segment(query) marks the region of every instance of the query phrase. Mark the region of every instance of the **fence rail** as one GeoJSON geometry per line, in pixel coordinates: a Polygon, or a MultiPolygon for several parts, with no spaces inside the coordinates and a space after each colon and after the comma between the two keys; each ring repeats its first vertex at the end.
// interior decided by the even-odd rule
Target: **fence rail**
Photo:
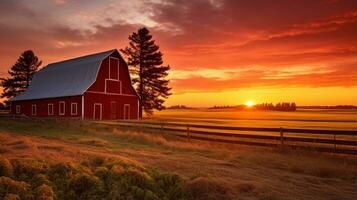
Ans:
{"type": "Polygon", "coordinates": [[[329,130],[286,128],[245,127],[192,124],[165,122],[129,121],[103,122],[96,122],[98,123],[118,127],[154,129],[168,132],[174,135],[190,139],[235,144],[240,144],[264,146],[286,147],[299,148],[306,148],[319,151],[340,153],[357,155],[357,130],[329,130]]]}

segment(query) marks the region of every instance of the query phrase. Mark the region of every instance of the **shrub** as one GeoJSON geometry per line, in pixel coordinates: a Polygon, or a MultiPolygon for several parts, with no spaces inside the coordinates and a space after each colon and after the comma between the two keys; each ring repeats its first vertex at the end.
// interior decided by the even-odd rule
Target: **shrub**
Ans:
{"type": "Polygon", "coordinates": [[[13,171],[13,168],[11,164],[8,159],[4,158],[5,157],[0,156],[0,176],[11,176],[13,171]]]}
{"type": "Polygon", "coordinates": [[[44,184],[49,185],[51,185],[51,183],[48,178],[47,175],[43,174],[38,174],[34,176],[31,183],[32,183],[32,185],[36,187],[40,186],[44,184]]]}
{"type": "Polygon", "coordinates": [[[100,180],[96,177],[91,175],[83,174],[78,174],[71,182],[71,187],[75,193],[78,197],[86,197],[93,193],[98,186],[100,186],[100,180]]]}
{"type": "Polygon", "coordinates": [[[32,178],[35,175],[39,173],[43,173],[47,169],[47,165],[44,162],[32,159],[24,158],[26,159],[17,159],[12,161],[12,163],[14,170],[14,175],[19,178],[22,179],[28,180],[32,178]]]}
{"type": "Polygon", "coordinates": [[[186,194],[183,186],[184,182],[179,176],[167,174],[151,173],[147,173],[147,169],[115,160],[108,161],[99,157],[88,161],[89,167],[78,164],[66,163],[60,163],[48,165],[43,162],[30,159],[19,159],[9,162],[5,159],[2,159],[2,166],[8,166],[1,169],[9,169],[13,168],[14,179],[7,177],[0,177],[0,199],[48,200],[59,199],[133,199],[154,200],[163,199],[167,200],[174,199],[186,199],[186,194]]]}
{"type": "Polygon", "coordinates": [[[15,194],[7,194],[4,198],[4,200],[21,200],[19,196],[15,194]]]}
{"type": "Polygon", "coordinates": [[[112,166],[110,171],[112,175],[117,176],[119,176],[125,172],[125,169],[120,165],[115,165],[113,166],[112,166]]]}
{"type": "Polygon", "coordinates": [[[153,181],[151,177],[146,173],[134,168],[131,168],[122,173],[122,178],[130,185],[137,186],[141,188],[149,188],[153,185],[153,181]]]}
{"type": "Polygon", "coordinates": [[[72,163],[68,162],[64,163],[58,163],[52,166],[50,172],[51,170],[52,175],[62,177],[70,177],[74,173],[75,169],[74,165],[72,163]]]}
{"type": "MultiPolygon", "coordinates": [[[[21,181],[16,181],[10,178],[6,177],[0,177],[0,197],[4,197],[9,194],[13,194],[18,195],[21,197],[22,197],[26,196],[28,189],[29,191],[30,185],[25,182],[21,181]]],[[[12,196],[11,198],[13,198],[12,196]]]]}
{"type": "Polygon", "coordinates": [[[51,187],[45,184],[44,184],[40,186],[35,189],[36,200],[53,200],[54,198],[54,193],[51,187]]]}
{"type": "Polygon", "coordinates": [[[183,191],[183,186],[184,182],[178,175],[166,174],[159,174],[155,173],[154,175],[154,179],[155,179],[157,184],[155,184],[159,187],[161,191],[160,190],[161,195],[165,195],[170,199],[181,199],[185,198],[185,194],[183,191]]]}
{"type": "Polygon", "coordinates": [[[110,171],[105,167],[97,167],[94,172],[94,175],[101,179],[101,180],[105,180],[109,177],[107,176],[110,176],[110,171]]]}
{"type": "Polygon", "coordinates": [[[222,184],[212,179],[200,177],[190,181],[186,184],[185,191],[190,194],[193,199],[201,200],[231,199],[233,199],[232,198],[229,193],[229,189],[222,184]]]}

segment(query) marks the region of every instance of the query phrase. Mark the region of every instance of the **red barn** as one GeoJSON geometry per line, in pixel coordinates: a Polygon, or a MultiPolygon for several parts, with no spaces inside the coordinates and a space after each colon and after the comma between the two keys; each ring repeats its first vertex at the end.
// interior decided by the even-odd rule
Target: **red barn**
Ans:
{"type": "Polygon", "coordinates": [[[127,64],[116,49],[108,51],[94,54],[50,64],[35,74],[28,89],[11,100],[11,113],[17,115],[25,115],[31,117],[73,117],[91,119],[139,119],[139,97],[132,85],[127,64]]]}

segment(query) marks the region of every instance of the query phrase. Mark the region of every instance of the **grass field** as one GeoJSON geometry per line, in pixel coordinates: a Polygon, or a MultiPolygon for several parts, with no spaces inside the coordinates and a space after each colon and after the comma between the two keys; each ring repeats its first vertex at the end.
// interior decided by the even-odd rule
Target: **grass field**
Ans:
{"type": "MultiPolygon", "coordinates": [[[[11,192],[21,197],[28,195],[36,196],[40,191],[44,191],[58,199],[73,198],[89,199],[103,195],[118,195],[123,199],[276,199],[357,199],[357,158],[352,156],[342,156],[309,152],[284,150],[280,151],[275,149],[225,145],[190,141],[173,137],[167,134],[153,131],[144,131],[113,128],[104,125],[100,125],[87,121],[63,120],[24,120],[0,119],[0,157],[13,167],[13,175],[8,175],[12,180],[1,178],[0,183],[0,197],[10,196],[8,190],[3,190],[6,184],[16,186],[11,192]],[[72,169],[66,179],[61,181],[51,175],[58,165],[72,169]],[[25,168],[36,169],[38,173],[29,175],[25,168]],[[79,185],[88,189],[80,190],[73,190],[79,185]],[[34,166],[24,164],[29,158],[34,166]],[[26,185],[25,190],[17,186],[26,185]],[[37,166],[46,166],[39,170],[37,166]],[[38,182],[40,176],[42,181],[38,182]],[[44,184],[48,186],[39,187],[44,184]]],[[[160,113],[157,117],[166,117],[170,113],[160,113]]],[[[5,173],[0,163],[0,173],[5,173]]]]}
{"type": "Polygon", "coordinates": [[[243,111],[239,111],[231,109],[223,109],[219,110],[211,109],[184,109],[180,110],[166,110],[156,113],[151,120],[175,121],[205,124],[213,124],[241,126],[258,127],[274,127],[297,128],[333,129],[357,130],[357,110],[328,110],[306,109],[297,110],[296,112],[263,111],[253,111],[247,110],[243,111]]]}

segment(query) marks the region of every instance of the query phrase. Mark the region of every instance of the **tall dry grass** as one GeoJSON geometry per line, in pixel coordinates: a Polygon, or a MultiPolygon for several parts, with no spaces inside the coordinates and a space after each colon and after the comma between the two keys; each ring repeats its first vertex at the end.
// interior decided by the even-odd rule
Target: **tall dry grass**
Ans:
{"type": "Polygon", "coordinates": [[[174,150],[199,150],[204,151],[209,150],[212,145],[207,142],[188,142],[187,139],[180,138],[166,134],[167,135],[160,133],[156,132],[142,131],[123,130],[114,128],[109,132],[99,133],[111,137],[113,137],[121,141],[125,141],[126,142],[142,144],[168,148],[174,150]]]}
{"type": "Polygon", "coordinates": [[[285,171],[297,174],[298,175],[305,175],[323,178],[328,178],[339,179],[352,182],[353,183],[357,183],[357,161],[355,157],[341,155],[325,154],[302,151],[291,151],[287,150],[283,151],[271,150],[272,151],[258,152],[246,152],[234,157],[232,162],[254,167],[280,171],[285,171]]]}

